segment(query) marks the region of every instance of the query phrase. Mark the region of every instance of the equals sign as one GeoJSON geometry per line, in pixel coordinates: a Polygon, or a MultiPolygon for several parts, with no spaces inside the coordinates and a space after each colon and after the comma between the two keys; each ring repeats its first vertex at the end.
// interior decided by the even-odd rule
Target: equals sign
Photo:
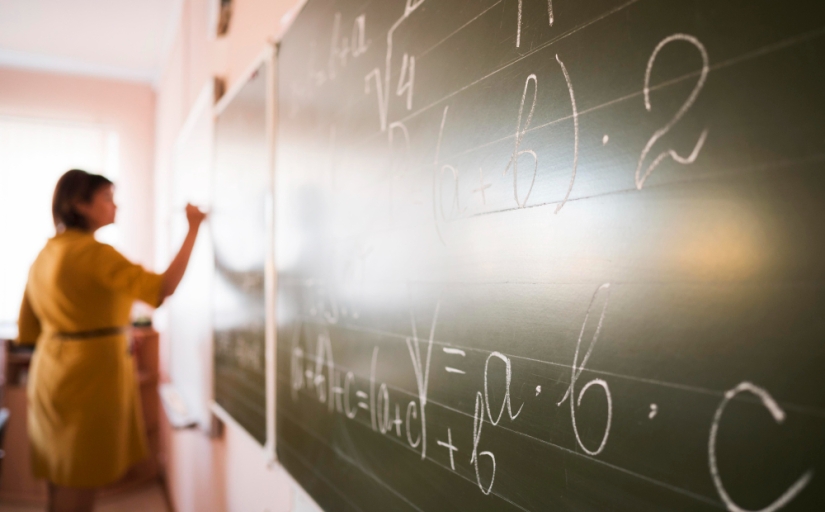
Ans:
{"type": "MultiPolygon", "coordinates": [[[[368,399],[368,394],[362,391],[358,391],[357,390],[356,395],[359,399],[366,400],[368,399]]],[[[366,402],[360,401],[356,405],[362,409],[369,410],[369,406],[366,402]]]]}
{"type": "MultiPolygon", "coordinates": [[[[450,355],[458,355],[462,357],[466,357],[466,353],[462,350],[454,348],[443,347],[443,352],[450,355]]],[[[449,373],[454,373],[463,375],[465,372],[456,368],[448,366],[445,366],[445,370],[449,373]]]]}

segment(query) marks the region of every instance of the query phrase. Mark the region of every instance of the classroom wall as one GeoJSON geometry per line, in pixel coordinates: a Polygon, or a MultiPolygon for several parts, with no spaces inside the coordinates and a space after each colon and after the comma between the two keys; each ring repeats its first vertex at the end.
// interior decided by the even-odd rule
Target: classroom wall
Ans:
{"type": "Polygon", "coordinates": [[[120,141],[120,175],[118,181],[118,222],[123,233],[121,249],[131,258],[151,268],[154,257],[154,238],[152,218],[153,204],[153,174],[155,93],[150,85],[79,76],[49,73],[7,68],[0,68],[0,115],[15,116],[107,125],[117,131],[120,141]]]}
{"type": "MultiPolygon", "coordinates": [[[[281,19],[300,0],[235,0],[229,34],[219,39],[210,36],[210,2],[206,0],[183,0],[176,37],[157,87],[155,187],[156,207],[156,260],[161,266],[171,258],[175,243],[170,241],[169,230],[170,175],[174,156],[174,147],[182,126],[203,88],[215,75],[224,77],[230,89],[281,30],[281,19]]],[[[247,512],[314,511],[319,510],[278,464],[268,462],[261,449],[247,434],[231,424],[226,424],[222,437],[211,439],[201,430],[176,431],[165,425],[162,432],[165,454],[166,475],[171,499],[177,512],[247,512]]],[[[165,345],[161,355],[169,354],[170,317],[161,310],[156,317],[165,345]]],[[[174,322],[208,322],[210,318],[195,317],[175,318],[174,322]]],[[[175,325],[176,332],[181,330],[182,325],[175,325]]]]}

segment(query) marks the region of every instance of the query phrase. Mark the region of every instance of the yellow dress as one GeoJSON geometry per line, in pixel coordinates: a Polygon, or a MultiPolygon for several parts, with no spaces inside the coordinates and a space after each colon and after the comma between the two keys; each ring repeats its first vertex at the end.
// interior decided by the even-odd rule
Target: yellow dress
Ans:
{"type": "Polygon", "coordinates": [[[147,451],[133,360],[129,353],[125,333],[88,337],[90,332],[128,326],[132,304],[136,298],[156,307],[161,301],[162,276],[149,272],[129,261],[112,247],[96,241],[92,234],[76,230],[68,230],[49,240],[31,267],[19,321],[19,343],[36,343],[28,384],[28,428],[34,474],[59,486],[74,487],[96,487],[112,483],[120,478],[128,468],[146,456],[147,451]],[[66,333],[87,333],[85,338],[66,336],[66,333]]]}

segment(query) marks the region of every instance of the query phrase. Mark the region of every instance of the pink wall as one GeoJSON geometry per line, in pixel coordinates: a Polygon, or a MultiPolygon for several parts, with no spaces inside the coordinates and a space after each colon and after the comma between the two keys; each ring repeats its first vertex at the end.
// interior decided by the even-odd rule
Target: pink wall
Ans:
{"type": "MultiPolygon", "coordinates": [[[[168,229],[171,172],[174,146],[182,127],[200,92],[213,76],[221,76],[227,79],[227,89],[236,82],[281,30],[281,19],[286,12],[298,4],[300,0],[233,0],[234,10],[229,34],[219,39],[210,38],[208,27],[210,0],[185,0],[175,41],[160,79],[157,92],[155,181],[157,258],[159,262],[168,261],[174,248],[170,248],[168,229]]],[[[166,426],[163,430],[162,437],[165,447],[167,481],[176,512],[283,512],[295,510],[310,511],[318,510],[278,464],[268,462],[261,448],[244,433],[232,424],[226,424],[223,437],[211,440],[200,430],[176,431],[166,426]]],[[[210,318],[191,318],[177,321],[208,322],[210,318]]],[[[168,347],[170,330],[168,326],[162,338],[168,347]]]]}
{"type": "Polygon", "coordinates": [[[128,256],[150,267],[153,262],[154,233],[152,220],[153,204],[153,178],[155,94],[149,84],[139,84],[102,79],[0,68],[0,115],[31,117],[108,125],[118,132],[120,140],[119,214],[118,220],[123,232],[123,250],[128,256]]]}

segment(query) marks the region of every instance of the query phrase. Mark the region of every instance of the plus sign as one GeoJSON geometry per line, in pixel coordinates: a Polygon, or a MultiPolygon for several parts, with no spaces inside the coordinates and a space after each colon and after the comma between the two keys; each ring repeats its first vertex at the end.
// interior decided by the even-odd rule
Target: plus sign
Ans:
{"type": "Polygon", "coordinates": [[[454,453],[459,450],[453,445],[451,437],[451,431],[448,427],[448,442],[446,443],[442,441],[438,440],[437,443],[438,445],[446,448],[450,451],[450,455],[451,469],[455,472],[454,459],[454,453]]]}
{"type": "Polygon", "coordinates": [[[479,169],[480,181],[479,180],[480,186],[472,191],[474,193],[480,192],[481,194],[483,204],[486,205],[486,201],[485,192],[486,189],[492,186],[490,183],[485,183],[483,177],[483,173],[482,168],[479,169]]]}
{"type": "Polygon", "coordinates": [[[395,411],[395,419],[392,423],[395,425],[396,431],[398,437],[401,437],[401,427],[402,421],[400,417],[400,411],[399,406],[400,405],[396,404],[395,411]]]}

